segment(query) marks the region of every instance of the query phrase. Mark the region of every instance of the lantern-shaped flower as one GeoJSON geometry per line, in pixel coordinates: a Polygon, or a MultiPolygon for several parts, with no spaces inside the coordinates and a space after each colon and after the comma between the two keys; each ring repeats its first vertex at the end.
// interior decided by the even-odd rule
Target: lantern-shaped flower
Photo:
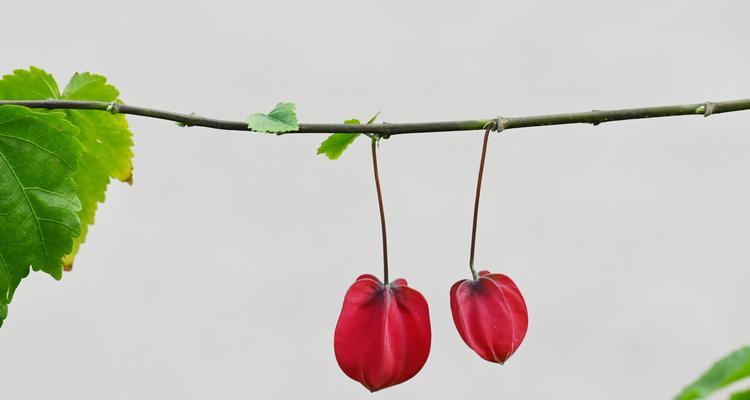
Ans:
{"type": "Polygon", "coordinates": [[[341,369],[351,378],[359,382],[372,392],[404,382],[418,373],[428,358],[431,342],[431,336],[428,306],[424,298],[418,291],[409,287],[404,279],[398,279],[384,286],[378,278],[368,274],[358,277],[347,291],[335,331],[334,340],[335,355],[341,369]]]}
{"type": "Polygon", "coordinates": [[[455,283],[451,288],[450,297],[451,306],[454,322],[459,333],[464,342],[485,360],[502,364],[516,351],[524,338],[528,324],[528,316],[525,302],[518,288],[510,278],[502,274],[492,274],[487,271],[481,271],[477,280],[462,280],[455,283]]]}

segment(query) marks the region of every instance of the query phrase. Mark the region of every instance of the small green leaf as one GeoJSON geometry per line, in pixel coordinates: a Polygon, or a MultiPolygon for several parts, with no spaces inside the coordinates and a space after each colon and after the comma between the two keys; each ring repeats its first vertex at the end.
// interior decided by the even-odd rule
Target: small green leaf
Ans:
{"type": "Polygon", "coordinates": [[[280,133],[296,131],[299,129],[296,116],[294,103],[279,103],[269,114],[257,113],[253,114],[247,119],[248,127],[254,131],[272,133],[280,133]]]}
{"type": "MultiPolygon", "coordinates": [[[[323,141],[317,150],[317,155],[324,154],[331,160],[334,160],[339,158],[347,148],[361,134],[357,133],[352,134],[342,133],[331,134],[324,142],[323,141]]],[[[344,121],[345,124],[360,124],[359,119],[352,119],[344,121]]],[[[376,120],[380,113],[378,111],[366,124],[372,124],[376,120]]]]}
{"type": "Polygon", "coordinates": [[[377,118],[380,114],[380,112],[378,112],[370,118],[367,123],[368,124],[373,124],[377,118]]]}
{"type": "Polygon", "coordinates": [[[730,400],[750,400],[750,390],[747,390],[743,391],[734,393],[730,396],[730,400]]]}
{"type": "Polygon", "coordinates": [[[689,400],[702,399],[708,396],[714,392],[730,384],[739,380],[750,376],[750,346],[746,346],[730,354],[716,363],[696,381],[685,388],[674,400],[689,400]]]}
{"type": "MultiPolygon", "coordinates": [[[[323,142],[321,144],[317,150],[317,155],[324,154],[331,160],[338,159],[346,149],[360,134],[357,133],[353,134],[347,134],[337,133],[331,135],[323,142]]],[[[359,119],[352,119],[344,121],[345,124],[360,124],[359,119]]]]}

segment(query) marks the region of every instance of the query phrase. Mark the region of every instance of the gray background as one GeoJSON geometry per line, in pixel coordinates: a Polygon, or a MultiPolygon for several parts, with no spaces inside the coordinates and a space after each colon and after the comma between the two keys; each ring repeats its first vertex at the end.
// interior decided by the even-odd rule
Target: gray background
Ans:
{"type": "MultiPolygon", "coordinates": [[[[482,361],[461,342],[449,314],[448,291],[452,282],[466,277],[473,189],[481,141],[479,132],[396,137],[381,145],[383,187],[390,233],[392,275],[405,277],[430,301],[434,346],[424,370],[411,381],[376,394],[378,398],[666,399],[722,355],[750,341],[747,239],[750,232],[750,113],[735,113],[710,118],[692,117],[511,131],[491,138],[479,232],[478,261],[513,277],[527,298],[530,315],[529,335],[516,355],[503,367],[482,361]]],[[[332,335],[344,293],[357,274],[381,272],[379,229],[368,147],[362,139],[336,163],[314,154],[321,135],[280,137],[177,128],[173,123],[130,117],[135,137],[135,185],[112,184],[74,270],[59,283],[38,273],[22,283],[0,335],[0,383],[3,399],[373,398],[339,370],[333,354],[332,335]]],[[[51,71],[63,85],[75,70],[106,74],[129,103],[235,119],[269,109],[278,101],[296,101],[302,122],[332,122],[382,111],[382,120],[394,122],[520,115],[750,97],[749,3],[745,1],[635,1],[357,2],[353,1],[289,2],[210,1],[204,2],[4,1],[0,29],[0,68],[3,73],[33,64],[51,71]]]]}

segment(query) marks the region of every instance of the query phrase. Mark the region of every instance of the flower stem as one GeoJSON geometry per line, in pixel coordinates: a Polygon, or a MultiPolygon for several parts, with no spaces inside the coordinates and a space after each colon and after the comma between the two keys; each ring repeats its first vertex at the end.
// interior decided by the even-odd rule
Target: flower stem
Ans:
{"type": "Polygon", "coordinates": [[[471,239],[471,244],[469,266],[473,278],[475,281],[478,277],[474,264],[476,241],[476,236],[478,221],[478,214],[483,174],[489,137],[492,127],[488,124],[485,130],[479,169],[477,181],[476,192],[473,214],[473,219],[471,239]]]}
{"type": "Polygon", "coordinates": [[[371,141],[371,148],[373,167],[374,177],[378,201],[380,217],[382,238],[383,260],[383,265],[384,285],[389,285],[389,279],[387,241],[386,226],[382,196],[378,167],[377,154],[377,138],[373,138],[371,141]]]}

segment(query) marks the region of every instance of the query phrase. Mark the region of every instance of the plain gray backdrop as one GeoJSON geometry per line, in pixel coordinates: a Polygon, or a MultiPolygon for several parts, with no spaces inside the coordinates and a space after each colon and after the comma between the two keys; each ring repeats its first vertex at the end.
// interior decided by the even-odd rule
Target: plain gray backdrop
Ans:
{"type": "MultiPolygon", "coordinates": [[[[112,184],[74,269],[59,282],[37,272],[22,283],[0,335],[0,385],[3,399],[331,399],[408,398],[441,399],[667,399],[720,357],[750,341],[748,238],[750,234],[750,113],[733,113],[708,118],[690,117],[516,130],[491,137],[479,225],[478,263],[511,276],[526,296],[531,322],[524,344],[504,367],[484,362],[462,343],[451,320],[448,295],[452,282],[469,277],[467,264],[472,205],[481,132],[398,136],[381,143],[381,173],[389,232],[392,277],[405,277],[429,300],[434,344],[426,367],[411,381],[372,395],[340,371],[333,355],[333,332],[345,291],[359,273],[381,274],[380,235],[368,144],[360,139],[336,163],[314,153],[324,135],[281,137],[175,126],[171,122],[129,117],[135,136],[135,185],[112,184]]],[[[3,73],[33,65],[49,70],[63,86],[74,71],[90,71],[106,75],[128,103],[232,119],[271,109],[279,101],[296,101],[301,122],[335,122],[354,117],[365,119],[380,110],[382,121],[397,122],[480,118],[733,99],[750,96],[750,4],[746,1],[374,1],[264,2],[34,1],[3,1],[0,29],[0,68],[3,73]]]]}

